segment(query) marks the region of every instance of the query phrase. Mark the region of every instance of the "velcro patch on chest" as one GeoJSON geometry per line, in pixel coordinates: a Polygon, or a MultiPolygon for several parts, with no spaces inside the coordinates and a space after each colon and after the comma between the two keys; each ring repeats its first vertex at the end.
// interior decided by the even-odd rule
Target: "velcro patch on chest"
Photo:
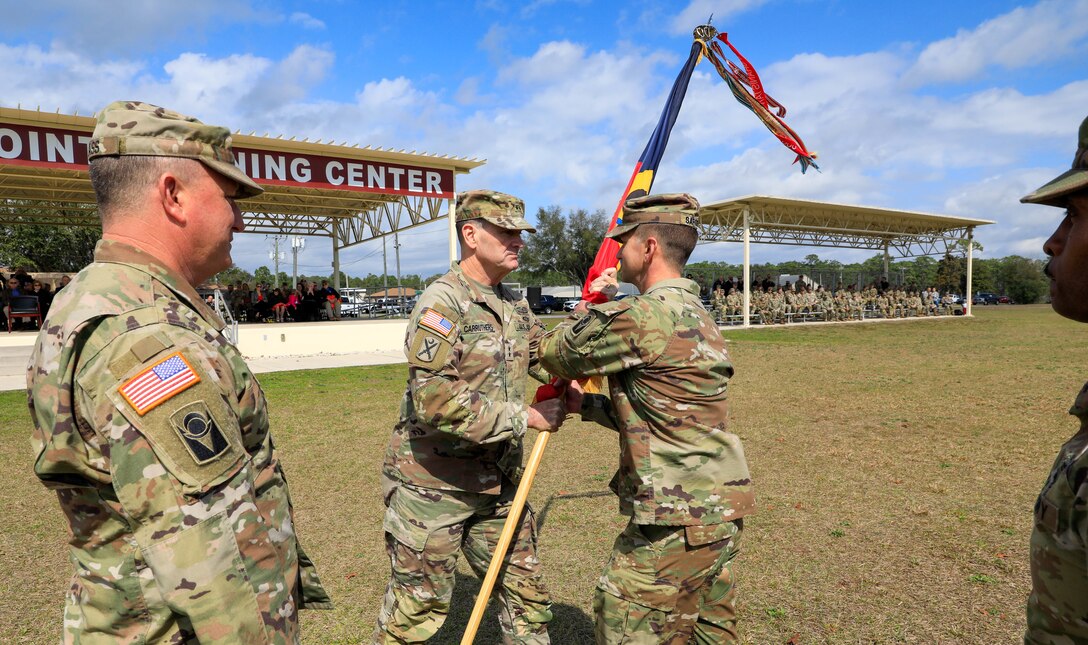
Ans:
{"type": "Polygon", "coordinates": [[[127,403],[141,416],[179,393],[200,382],[200,377],[180,352],[175,352],[142,371],[120,385],[118,391],[127,403]]]}

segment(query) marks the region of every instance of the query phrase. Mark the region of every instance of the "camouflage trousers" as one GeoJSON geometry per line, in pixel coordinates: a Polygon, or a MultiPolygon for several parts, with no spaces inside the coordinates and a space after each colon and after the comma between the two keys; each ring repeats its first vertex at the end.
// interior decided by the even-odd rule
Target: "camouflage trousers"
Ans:
{"type": "MultiPolygon", "coordinates": [[[[505,481],[500,495],[493,495],[419,488],[383,477],[387,509],[384,524],[387,552],[391,560],[392,570],[373,639],[375,643],[417,643],[426,641],[438,631],[447,616],[453,593],[458,552],[462,551],[473,570],[482,578],[486,572],[517,487],[505,481]]],[[[496,584],[499,601],[499,616],[504,643],[531,644],[550,643],[546,623],[552,618],[550,595],[544,584],[538,557],[535,516],[527,505],[496,584]]]]}
{"type": "Polygon", "coordinates": [[[716,525],[692,527],[641,525],[631,522],[615,541],[611,558],[598,584],[594,600],[596,641],[598,645],[667,643],[677,645],[691,642],[708,645],[737,642],[732,563],[738,553],[743,520],[716,525]]]}

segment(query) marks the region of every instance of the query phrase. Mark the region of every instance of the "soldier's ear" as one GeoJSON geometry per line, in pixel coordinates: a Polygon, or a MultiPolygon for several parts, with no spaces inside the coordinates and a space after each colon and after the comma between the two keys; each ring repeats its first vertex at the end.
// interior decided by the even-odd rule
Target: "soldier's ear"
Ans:
{"type": "Polygon", "coordinates": [[[647,235],[644,239],[640,241],[642,245],[642,251],[648,261],[656,257],[659,257],[661,253],[661,247],[657,238],[652,235],[647,235]]]}
{"type": "Polygon", "coordinates": [[[459,228],[461,234],[460,238],[462,243],[468,248],[474,250],[478,248],[479,244],[479,226],[477,221],[470,220],[462,223],[459,228]]]}

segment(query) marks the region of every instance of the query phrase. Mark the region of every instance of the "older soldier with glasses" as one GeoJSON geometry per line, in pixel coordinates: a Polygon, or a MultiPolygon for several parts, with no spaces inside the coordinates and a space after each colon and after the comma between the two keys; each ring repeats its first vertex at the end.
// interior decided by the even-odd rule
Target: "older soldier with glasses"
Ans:
{"type": "MultiPolygon", "coordinates": [[[[743,518],[755,508],[752,486],[740,439],[728,430],[726,389],[733,372],[719,328],[700,302],[698,285],[680,275],[698,239],[699,203],[688,194],[664,194],[631,199],[624,204],[623,219],[608,235],[620,242],[621,278],[639,288],[640,295],[575,310],[575,318],[553,329],[541,342],[541,363],[549,372],[570,379],[607,375],[610,395],[569,396],[570,411],[619,432],[620,464],[610,486],[620,498],[620,512],[631,517],[628,526],[616,540],[610,560],[598,584],[594,602],[597,643],[719,643],[736,641],[732,562],[737,554],[743,518]]],[[[591,292],[616,293],[614,269],[591,284],[591,292]]]]}
{"type": "Polygon", "coordinates": [[[104,231],[93,261],[56,298],[32,354],[28,375],[36,476],[56,494],[70,526],[70,558],[76,570],[66,599],[63,642],[246,643],[298,643],[298,609],[332,606],[296,536],[289,491],[271,439],[267,407],[261,387],[234,346],[223,336],[224,322],[202,302],[194,287],[230,265],[232,237],[244,228],[237,200],[259,195],[263,190],[234,165],[229,131],[154,105],[115,101],[100,112],[88,147],[91,178],[104,231]]]}
{"type": "MultiPolygon", "coordinates": [[[[1032,587],[1027,606],[1027,628],[1024,641],[1027,645],[1059,644],[1088,642],[1088,387],[1087,383],[1076,397],[1070,411],[1079,424],[1078,430],[1061,448],[1035,504],[1033,530],[1030,543],[1032,587]]],[[[1088,324],[1088,121],[1087,117],[1080,125],[1077,150],[1071,169],[1023,198],[1022,202],[1065,208],[1064,218],[1042,248],[1049,257],[1045,272],[1050,281],[1050,293],[1053,309],[1063,317],[1088,324]]]]}
{"type": "MultiPolygon", "coordinates": [[[[416,643],[426,641],[441,627],[449,611],[459,550],[481,578],[486,572],[521,477],[522,441],[527,428],[551,432],[562,423],[566,408],[559,399],[531,405],[523,401],[530,369],[537,364],[537,347],[545,329],[530,310],[527,302],[500,283],[517,266],[523,231],[536,232],[525,219],[523,200],[503,193],[481,190],[458,194],[456,212],[462,259],[423,292],[411,315],[405,344],[409,381],[383,465],[386,511],[384,530],[392,571],[373,640],[377,643],[416,643]]],[[[547,643],[551,602],[541,574],[533,510],[526,506],[499,582],[500,622],[505,643],[547,643]]]]}

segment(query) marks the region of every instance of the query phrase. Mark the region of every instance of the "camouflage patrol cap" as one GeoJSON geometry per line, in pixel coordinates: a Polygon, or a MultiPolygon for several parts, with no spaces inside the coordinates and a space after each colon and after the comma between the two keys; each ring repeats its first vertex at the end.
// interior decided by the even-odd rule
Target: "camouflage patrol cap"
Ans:
{"type": "Polygon", "coordinates": [[[228,129],[203,123],[197,119],[147,103],[131,101],[117,101],[108,105],[97,114],[97,122],[88,146],[88,160],[106,156],[136,155],[143,156],[170,156],[194,159],[238,184],[237,198],[254,197],[264,190],[236,166],[231,146],[232,138],[228,129]]]}
{"type": "Polygon", "coordinates": [[[456,221],[461,222],[476,219],[482,219],[490,222],[504,229],[524,231],[535,233],[536,229],[529,224],[525,218],[524,202],[518,198],[501,192],[486,190],[472,190],[462,192],[457,195],[456,212],[456,221]]]}
{"type": "Polygon", "coordinates": [[[1084,119],[1079,128],[1078,141],[1078,147],[1072,165],[1072,169],[1062,174],[1021,199],[1021,203],[1033,203],[1054,206],[1063,206],[1066,197],[1073,193],[1088,190],[1088,118],[1084,119]]]}
{"type": "Polygon", "coordinates": [[[617,238],[636,228],[639,224],[652,223],[684,225],[699,229],[699,202],[691,195],[684,193],[665,194],[649,195],[629,199],[624,203],[622,221],[605,235],[609,238],[617,238]]]}

